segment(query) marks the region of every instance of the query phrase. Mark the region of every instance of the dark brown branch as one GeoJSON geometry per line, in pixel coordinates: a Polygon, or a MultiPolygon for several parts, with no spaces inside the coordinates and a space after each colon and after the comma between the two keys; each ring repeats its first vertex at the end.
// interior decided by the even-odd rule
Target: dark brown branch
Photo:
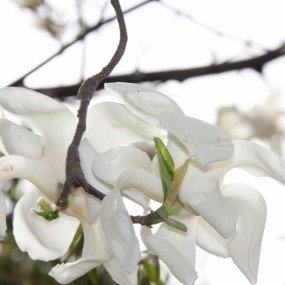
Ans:
{"type": "Polygon", "coordinates": [[[66,161],[66,179],[61,193],[56,203],[59,208],[64,208],[68,206],[68,197],[70,190],[81,186],[86,192],[102,200],[104,195],[87,182],[81,167],[78,149],[79,144],[86,129],[86,120],[89,103],[98,87],[98,84],[108,76],[120,60],[124,53],[127,41],[127,33],[123,13],[120,6],[119,0],[111,0],[111,3],[116,13],[120,31],[120,40],[117,48],[113,56],[110,61],[100,72],[83,82],[78,91],[78,97],[80,101],[80,107],[78,111],[78,122],[74,137],[68,149],[66,161]]]}
{"type": "MultiPolygon", "coordinates": [[[[25,78],[36,71],[50,61],[63,52],[68,48],[85,38],[88,34],[99,29],[101,27],[108,23],[113,22],[111,21],[116,20],[116,16],[100,22],[95,25],[88,28],[75,39],[67,44],[63,45],[60,50],[48,58],[28,72],[14,82],[8,85],[11,86],[23,87],[25,78]]],[[[124,11],[124,15],[135,10],[139,8],[144,5],[157,0],[147,0],[134,6],[124,11]]],[[[79,84],[78,87],[74,93],[72,94],[74,95],[76,94],[79,87],[79,84]]]]}
{"type": "MultiPolygon", "coordinates": [[[[179,70],[174,70],[143,73],[145,72],[138,72],[131,74],[127,74],[115,76],[108,77],[98,85],[98,89],[103,88],[104,82],[121,82],[138,83],[150,81],[157,81],[164,82],[168,80],[174,80],[183,81],[190,78],[200,76],[213,74],[217,74],[229,71],[239,70],[247,68],[251,68],[261,73],[264,65],[272,60],[281,56],[285,55],[285,45],[282,46],[274,50],[268,52],[264,54],[253,58],[237,61],[227,62],[194,68],[183,69],[179,70]]],[[[67,96],[74,96],[79,87],[79,84],[70,86],[53,88],[36,89],[40,92],[49,96],[59,98],[63,98],[67,96]]]]}

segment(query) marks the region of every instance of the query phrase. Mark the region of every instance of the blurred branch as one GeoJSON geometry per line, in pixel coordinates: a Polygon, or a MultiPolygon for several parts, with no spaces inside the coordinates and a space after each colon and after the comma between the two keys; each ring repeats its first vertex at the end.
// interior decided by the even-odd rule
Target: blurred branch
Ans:
{"type": "Polygon", "coordinates": [[[190,21],[194,24],[218,36],[226,38],[233,40],[237,42],[243,43],[246,45],[254,46],[254,47],[258,48],[263,51],[267,50],[259,44],[255,42],[248,39],[245,39],[226,32],[220,30],[213,27],[208,24],[206,24],[193,16],[182,10],[178,8],[176,8],[175,4],[173,5],[163,1],[161,1],[161,4],[168,9],[179,16],[184,18],[190,21]]]}
{"type": "MultiPolygon", "coordinates": [[[[264,65],[274,59],[285,55],[285,44],[276,49],[259,56],[248,59],[237,61],[229,61],[218,64],[214,64],[200,67],[176,70],[161,71],[155,72],[141,72],[137,71],[131,74],[126,74],[114,76],[111,76],[107,78],[99,84],[98,89],[103,88],[104,82],[124,82],[137,83],[150,81],[152,82],[157,81],[164,82],[168,80],[174,80],[183,81],[190,78],[195,77],[206,75],[215,74],[231,71],[244,69],[249,68],[253,69],[260,73],[261,73],[264,65]]],[[[78,89],[81,83],[73,85],[51,88],[44,88],[36,89],[36,91],[40,92],[49,96],[59,98],[63,98],[68,96],[72,96],[76,95],[78,89]]]]}
{"type": "MultiPolygon", "coordinates": [[[[35,67],[13,83],[9,84],[9,86],[12,86],[23,87],[25,78],[27,77],[34,72],[59,55],[68,48],[73,45],[79,41],[83,40],[89,33],[97,30],[102,26],[115,20],[116,20],[116,16],[115,16],[100,22],[93,26],[88,28],[75,39],[69,43],[62,46],[61,49],[51,56],[42,62],[42,63],[35,67]]],[[[144,5],[157,0],[147,0],[145,1],[140,3],[124,11],[124,15],[143,6],[144,5]]],[[[75,93],[76,94],[79,87],[81,83],[77,85],[78,87],[75,93]]]]}

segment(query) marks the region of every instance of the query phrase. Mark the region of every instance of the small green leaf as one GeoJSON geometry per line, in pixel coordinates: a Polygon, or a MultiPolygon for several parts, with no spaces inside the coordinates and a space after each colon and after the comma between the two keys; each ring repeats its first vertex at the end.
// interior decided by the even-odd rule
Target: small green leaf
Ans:
{"type": "Polygon", "coordinates": [[[33,212],[39,216],[43,217],[45,220],[50,221],[57,219],[59,216],[58,211],[47,211],[41,210],[43,211],[37,211],[33,209],[33,212]]]}
{"type": "Polygon", "coordinates": [[[166,198],[168,191],[173,180],[175,167],[173,159],[168,150],[160,138],[156,137],[153,139],[157,149],[157,156],[159,164],[161,178],[162,180],[163,189],[164,193],[164,198],[166,198]]]}
{"type": "Polygon", "coordinates": [[[185,175],[187,171],[189,163],[190,163],[190,159],[187,159],[184,164],[175,171],[174,178],[170,186],[170,188],[163,204],[166,209],[170,209],[172,206],[172,205],[176,199],[179,192],[179,189],[185,175]]]}
{"type": "Polygon", "coordinates": [[[165,223],[170,226],[179,230],[184,231],[182,232],[187,232],[188,229],[186,225],[172,218],[168,217],[168,218],[164,220],[165,223]]]}
{"type": "Polygon", "coordinates": [[[52,204],[47,201],[42,197],[38,200],[37,204],[40,209],[39,211],[35,209],[33,209],[33,212],[39,216],[43,217],[45,220],[50,221],[51,221],[58,218],[59,217],[59,213],[55,205],[52,204]]]}
{"type": "Polygon", "coordinates": [[[145,262],[144,260],[143,265],[147,273],[147,277],[148,275],[149,280],[154,281],[155,281],[159,278],[158,273],[156,270],[156,268],[150,263],[146,261],[145,262]]]}

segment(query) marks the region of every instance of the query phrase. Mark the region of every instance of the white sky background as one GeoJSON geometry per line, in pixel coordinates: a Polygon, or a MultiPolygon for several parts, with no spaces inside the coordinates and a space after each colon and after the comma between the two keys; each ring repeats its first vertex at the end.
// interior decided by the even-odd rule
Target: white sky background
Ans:
{"type": "MultiPolygon", "coordinates": [[[[171,0],[163,2],[174,6],[190,17],[178,17],[170,8],[155,2],[149,4],[125,16],[129,37],[127,50],[122,60],[116,68],[113,74],[125,73],[136,70],[145,71],[153,71],[194,67],[210,64],[215,59],[217,63],[228,59],[235,60],[261,54],[266,49],[273,49],[285,42],[285,32],[284,1],[240,0],[241,1],[211,0],[171,0]],[[204,25],[221,32],[225,36],[219,36],[188,18],[193,17],[204,25]],[[251,45],[245,45],[246,41],[251,45]]],[[[258,106],[264,106],[268,97],[275,92],[285,94],[285,56],[271,62],[265,66],[263,76],[252,70],[233,71],[217,75],[192,78],[181,83],[174,81],[159,84],[157,88],[177,101],[187,114],[215,124],[218,107],[229,106],[234,105],[244,111],[249,111],[258,106]]],[[[6,86],[55,53],[61,45],[47,33],[35,26],[36,20],[30,12],[21,10],[10,0],[0,0],[0,87],[6,86]]],[[[256,178],[240,172],[234,172],[230,178],[242,177],[244,181],[259,189],[264,196],[268,206],[268,216],[261,255],[258,285],[285,285],[284,265],[285,261],[285,186],[281,186],[272,180],[256,178]]],[[[27,78],[26,83],[31,88],[74,84],[81,78],[82,44],[79,43],[67,50],[60,56],[27,78]]],[[[103,26],[96,34],[90,34],[85,41],[86,57],[84,77],[94,74],[106,64],[117,45],[118,39],[117,22],[103,26]]],[[[199,251],[197,259],[197,269],[199,277],[196,285],[244,285],[249,283],[231,261],[205,255],[199,251]]],[[[88,18],[88,24],[93,24],[99,15],[101,5],[104,1],[98,1],[92,5],[86,0],[85,13],[88,18]]],[[[58,4],[63,17],[73,17],[76,13],[73,0],[50,1],[58,4]]],[[[70,27],[70,31],[63,40],[67,42],[72,39],[74,27],[70,27]]],[[[124,7],[141,1],[122,0],[124,7]]],[[[106,12],[107,17],[113,11],[108,8],[106,12]]]]}

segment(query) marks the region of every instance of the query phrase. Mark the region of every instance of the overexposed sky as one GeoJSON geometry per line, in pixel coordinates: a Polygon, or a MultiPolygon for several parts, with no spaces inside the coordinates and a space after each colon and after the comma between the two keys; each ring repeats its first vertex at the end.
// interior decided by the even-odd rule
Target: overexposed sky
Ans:
{"type": "MultiPolygon", "coordinates": [[[[159,2],[154,1],[127,15],[126,20],[129,37],[126,53],[114,71],[114,74],[138,71],[153,71],[194,67],[231,60],[242,59],[261,54],[266,50],[276,48],[285,42],[285,32],[284,1],[244,0],[240,1],[212,0],[171,0],[159,2]],[[169,6],[174,6],[176,12],[169,6]]],[[[156,85],[158,89],[177,101],[187,114],[215,124],[218,107],[235,106],[244,111],[249,111],[259,106],[264,106],[269,96],[277,92],[284,96],[285,90],[285,56],[266,64],[262,75],[250,69],[229,72],[217,75],[199,77],[186,80],[182,82],[171,81],[156,85]]],[[[23,75],[60,49],[61,43],[35,25],[37,21],[34,15],[29,11],[21,9],[10,0],[0,0],[0,87],[4,87],[23,75]]],[[[97,72],[106,64],[118,43],[118,29],[115,21],[99,29],[96,34],[91,34],[82,42],[76,44],[42,68],[27,78],[26,83],[32,88],[63,85],[77,83],[82,75],[83,50],[85,55],[83,76],[87,77],[97,72]]],[[[268,205],[268,218],[262,251],[258,285],[284,285],[285,233],[285,187],[266,179],[259,180],[250,176],[238,173],[262,192],[268,205]]],[[[244,285],[249,283],[232,263],[215,257],[210,257],[200,252],[197,259],[197,267],[200,277],[196,285],[220,285],[224,284],[244,285]]],[[[88,24],[93,24],[99,16],[105,1],[99,0],[95,3],[90,1],[84,1],[84,12],[88,24]]],[[[69,0],[50,1],[58,4],[58,11],[62,14],[63,20],[76,16],[75,1],[69,0]]],[[[71,26],[63,39],[64,44],[71,40],[77,27],[71,26]]],[[[122,4],[125,7],[142,1],[121,0],[122,4]]],[[[113,12],[109,7],[105,12],[105,18],[109,17],[113,12]]],[[[239,177],[234,174],[232,178],[239,177]]]]}

